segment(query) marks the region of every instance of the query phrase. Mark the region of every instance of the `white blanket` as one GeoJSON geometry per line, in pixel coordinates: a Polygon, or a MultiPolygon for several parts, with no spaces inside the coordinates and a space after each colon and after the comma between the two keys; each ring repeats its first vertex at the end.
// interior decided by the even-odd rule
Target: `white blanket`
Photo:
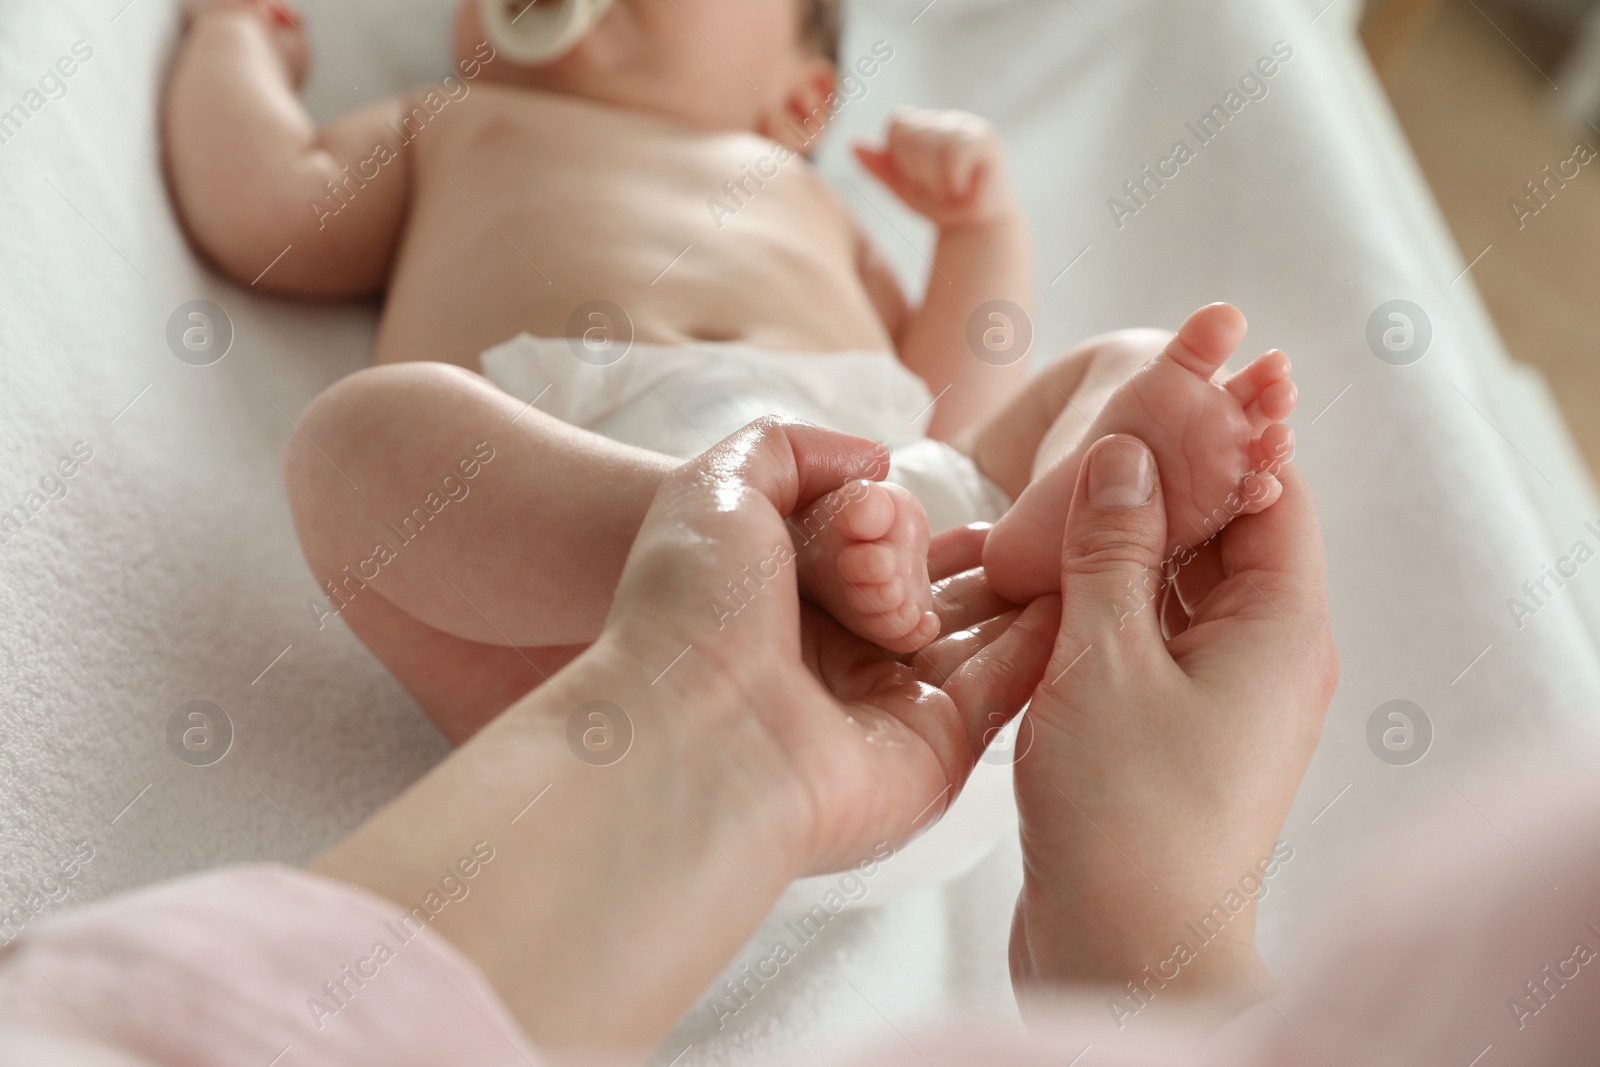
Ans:
{"type": "MultiPolygon", "coordinates": [[[[1343,677],[1323,742],[1284,836],[1298,849],[1263,908],[1270,960],[1287,966],[1370,838],[1432,804],[1481,822],[1486,846],[1523,863],[1472,805],[1482,763],[1516,741],[1565,738],[1590,726],[1600,696],[1595,567],[1553,591],[1519,630],[1506,603],[1586,533],[1594,496],[1536,382],[1511,371],[1455,253],[1340,18],[1285,0],[1206,5],[1108,0],[880,0],[857,10],[847,55],[888,40],[896,55],[847,109],[823,166],[914,285],[924,276],[927,232],[842,159],[846,138],[878,129],[894,103],[968,107],[993,117],[1008,133],[1040,248],[1040,360],[1081,336],[1131,323],[1171,326],[1197,304],[1226,297],[1252,318],[1251,349],[1282,345],[1294,357],[1301,386],[1300,450],[1325,522],[1343,677]],[[1432,752],[1410,768],[1381,763],[1367,747],[1368,716],[1394,697],[1423,706],[1435,729],[1432,752]],[[1433,325],[1432,351],[1412,367],[1381,363],[1366,345],[1368,316],[1394,298],[1422,305],[1433,325]],[[1227,111],[1226,127],[1140,204],[1121,188],[1161,162],[1214,103],[1227,111]],[[1280,40],[1293,50],[1260,98],[1228,111],[1226,94],[1280,40]],[[1109,199],[1139,208],[1116,221],[1109,199]]],[[[317,629],[279,478],[292,420],[318,391],[368,358],[373,309],[270,302],[209,276],[187,249],[161,185],[155,105],[175,25],[174,0],[14,0],[0,7],[0,114],[20,102],[27,115],[0,129],[0,513],[20,503],[27,519],[0,543],[4,798],[0,903],[14,923],[28,921],[30,894],[44,912],[170,875],[240,859],[309,859],[442,756],[445,746],[400,689],[342,628],[317,629]],[[165,336],[173,310],[198,297],[224,306],[237,334],[226,359],[203,369],[175,359],[165,336]],[[232,750],[209,768],[181,763],[168,744],[173,711],[191,699],[215,702],[233,724],[232,750]],[[94,856],[72,880],[46,883],[83,841],[94,856]],[[93,52],[69,77],[50,74],[80,40],[93,52]]],[[[698,1008],[660,1054],[690,1064],[814,1059],[820,1049],[850,1038],[883,1038],[953,1004],[1006,1011],[1004,940],[1016,872],[1010,844],[962,881],[911,900],[841,915],[736,1016],[698,1008]]],[[[436,73],[445,62],[443,0],[308,3],[320,56],[309,97],[321,115],[436,73]]],[[[756,940],[747,963],[770,951],[771,930],[756,940]]]]}

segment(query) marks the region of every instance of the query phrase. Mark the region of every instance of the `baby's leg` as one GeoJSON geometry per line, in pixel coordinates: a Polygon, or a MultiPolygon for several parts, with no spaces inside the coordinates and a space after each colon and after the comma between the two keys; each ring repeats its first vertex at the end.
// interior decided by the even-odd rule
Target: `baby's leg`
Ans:
{"type": "Polygon", "coordinates": [[[450,740],[462,740],[561,665],[600,632],[627,554],[661,479],[676,461],[569,426],[519,402],[470,372],[440,364],[410,363],[371,368],[343,380],[314,401],[299,423],[288,457],[288,492],[304,552],[331,605],[414,695],[450,740]]]}

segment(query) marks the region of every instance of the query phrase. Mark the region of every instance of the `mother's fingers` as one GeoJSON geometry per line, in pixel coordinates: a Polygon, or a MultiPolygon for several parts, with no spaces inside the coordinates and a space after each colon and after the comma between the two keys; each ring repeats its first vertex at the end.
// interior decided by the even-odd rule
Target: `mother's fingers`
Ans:
{"type": "Polygon", "coordinates": [[[880,480],[888,471],[888,449],[877,442],[785,418],[768,416],[749,424],[675,472],[671,479],[716,494],[719,507],[732,507],[726,493],[740,485],[747,485],[766,497],[783,518],[854,479],[880,480]]]}
{"type": "Polygon", "coordinates": [[[637,536],[620,579],[607,626],[629,626],[652,657],[665,654],[667,662],[688,644],[711,653],[717,669],[762,670],[792,649],[798,619],[793,542],[784,521],[822,496],[860,478],[881,478],[887,470],[888,452],[877,442],[785,419],[768,417],[749,424],[698,457],[679,466],[664,479],[637,536]]]}
{"type": "Polygon", "coordinates": [[[1267,659],[1285,666],[1285,675],[1295,677],[1302,688],[1314,685],[1330,696],[1337,679],[1337,656],[1332,639],[1322,541],[1308,484],[1295,467],[1286,465],[1276,474],[1284,489],[1278,501],[1264,512],[1235,520],[1219,537],[1220,559],[1225,578],[1196,605],[1190,630],[1171,646],[1175,655],[1193,677],[1212,667],[1221,677],[1267,659]],[[1256,638],[1242,645],[1215,641],[1218,627],[1259,622],[1269,624],[1261,633],[1275,634],[1276,647],[1263,647],[1268,638],[1256,638]]]}
{"type": "Polygon", "coordinates": [[[933,589],[934,609],[940,620],[942,634],[949,634],[1019,607],[993,592],[985,571],[978,567],[935,583],[933,589]]]}
{"type": "Polygon", "coordinates": [[[975,523],[956,527],[935,534],[930,540],[928,555],[928,569],[931,580],[936,583],[955,575],[981,566],[983,547],[992,528],[991,523],[975,523]]]}
{"type": "Polygon", "coordinates": [[[1039,598],[1025,608],[1008,626],[952,669],[941,685],[962,717],[973,761],[982,753],[987,732],[1008,721],[1028,702],[1042,681],[1053,651],[1061,623],[1061,598],[1053,595],[1039,598]]]}
{"type": "Polygon", "coordinates": [[[1231,562],[1250,566],[1261,564],[1281,565],[1295,571],[1308,566],[1322,567],[1323,550],[1320,529],[1316,518],[1313,498],[1306,479],[1293,463],[1285,463],[1277,472],[1277,478],[1288,489],[1293,486],[1292,499],[1286,494],[1279,504],[1255,517],[1258,521],[1241,525],[1246,534],[1225,542],[1231,562]]]}
{"type": "Polygon", "coordinates": [[[752,422],[699,456],[680,465],[663,482],[639,536],[647,544],[654,534],[679,538],[681,525],[696,530],[715,525],[719,535],[706,546],[715,548],[713,555],[740,557],[748,554],[749,541],[769,539],[771,518],[786,519],[824,495],[857,479],[880,480],[888,471],[888,448],[877,442],[773,415],[752,422]],[[764,499],[769,508],[756,507],[752,515],[753,495],[764,499]]]}
{"type": "Polygon", "coordinates": [[[1173,583],[1178,598],[1185,613],[1192,614],[1198,605],[1225,577],[1219,542],[1214,539],[1205,543],[1195,550],[1194,557],[1179,567],[1173,583]]]}
{"type": "Polygon", "coordinates": [[[1160,589],[1162,551],[1166,540],[1166,518],[1154,455],[1142,441],[1127,435],[1110,435],[1092,445],[1078,473],[1067,516],[1061,556],[1061,590],[1065,603],[1061,636],[1064,654],[1076,655],[1086,647],[1098,646],[1158,648],[1161,634],[1155,598],[1160,589]]]}
{"type": "Polygon", "coordinates": [[[1228,584],[1242,583],[1257,594],[1256,599],[1270,602],[1272,609],[1293,621],[1304,619],[1325,628],[1328,614],[1324,551],[1309,484],[1295,467],[1286,464],[1276,475],[1283,486],[1282,496],[1272,507],[1256,515],[1242,517],[1230,525],[1219,538],[1220,562],[1228,584]]]}
{"type": "Polygon", "coordinates": [[[1004,633],[1020,615],[1021,608],[1015,608],[996,615],[971,622],[961,627],[946,630],[934,641],[910,657],[909,662],[920,678],[930,684],[941,686],[957,668],[1004,633]]]}

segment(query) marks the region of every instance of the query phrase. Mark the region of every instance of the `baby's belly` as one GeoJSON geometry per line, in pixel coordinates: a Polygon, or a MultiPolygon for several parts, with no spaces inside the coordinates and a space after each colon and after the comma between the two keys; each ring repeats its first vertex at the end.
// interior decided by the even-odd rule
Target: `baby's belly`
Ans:
{"type": "Polygon", "coordinates": [[[619,211],[616,204],[577,204],[558,214],[525,204],[485,206],[494,226],[475,213],[419,209],[393,277],[378,342],[377,361],[440,360],[475,368],[480,352],[522,332],[544,337],[577,336],[598,328],[645,343],[672,344],[699,340],[744,342],[772,350],[819,352],[889,349],[891,342],[864,289],[855,265],[852,235],[835,219],[815,218],[799,204],[787,213],[776,203],[761,215],[717,231],[702,204],[657,205],[646,213],[619,211]]]}

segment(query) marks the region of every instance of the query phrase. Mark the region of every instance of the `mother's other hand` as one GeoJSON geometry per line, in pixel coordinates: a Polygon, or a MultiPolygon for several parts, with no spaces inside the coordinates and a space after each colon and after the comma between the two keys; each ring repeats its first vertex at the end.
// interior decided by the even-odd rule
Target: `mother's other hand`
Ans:
{"type": "Polygon", "coordinates": [[[1255,902],[1293,850],[1278,835],[1311,757],[1337,677],[1320,537],[1307,484],[1292,466],[1278,472],[1284,495],[1266,512],[1236,519],[1178,578],[1183,597],[1161,597],[1165,517],[1158,480],[1137,477],[1156,466],[1129,462],[1145,445],[1130,436],[1099,441],[1074,486],[1062,561],[1063,616],[1052,660],[1030,707],[1033,747],[1015,766],[1026,872],[1013,929],[1012,970],[1020,992],[1035,984],[1096,982],[1120,988],[1131,981],[1147,996],[1172,986],[1214,992],[1264,978],[1254,946],[1255,902]],[[1125,506],[1135,485],[1148,495],[1143,505],[1125,506]]]}

